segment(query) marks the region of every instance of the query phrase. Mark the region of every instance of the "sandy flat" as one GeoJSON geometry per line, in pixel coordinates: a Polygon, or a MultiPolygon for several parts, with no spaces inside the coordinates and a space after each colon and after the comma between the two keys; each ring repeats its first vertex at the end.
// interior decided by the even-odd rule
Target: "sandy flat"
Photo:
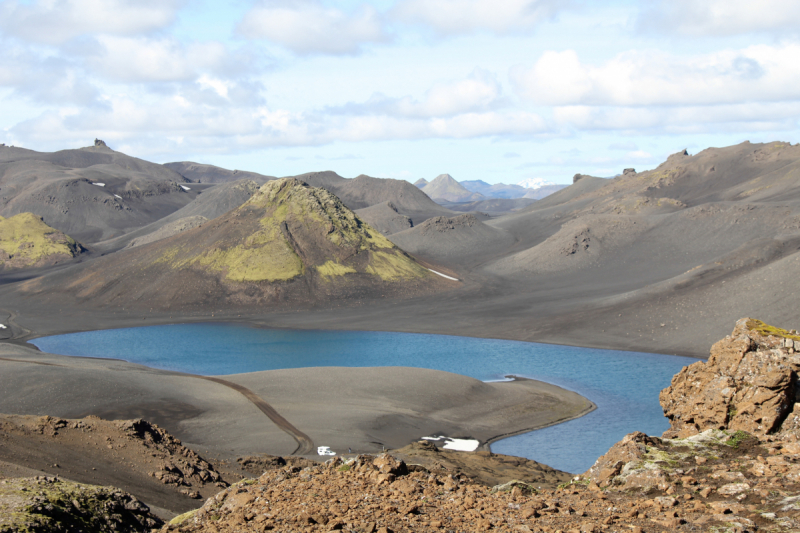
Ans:
{"type": "Polygon", "coordinates": [[[498,437],[549,425],[587,413],[595,407],[591,402],[577,394],[549,384],[532,380],[492,383],[485,383],[469,377],[441,371],[402,367],[375,367],[363,368],[317,367],[300,369],[266,371],[228,376],[223,378],[246,386],[268,402],[319,445],[329,446],[336,452],[374,452],[401,447],[424,436],[443,435],[454,437],[471,437],[485,443],[498,437]]]}
{"type": "MultiPolygon", "coordinates": [[[[579,416],[594,408],[593,404],[579,395],[545,383],[528,380],[487,384],[472,378],[439,371],[399,367],[372,368],[317,368],[268,371],[220,377],[224,380],[244,387],[271,406],[317,446],[329,446],[336,452],[372,452],[387,448],[398,448],[431,434],[475,438],[485,443],[501,435],[517,433],[579,416]]],[[[286,455],[298,451],[298,442],[269,419],[251,400],[229,386],[186,374],[157,370],[121,361],[60,356],[9,343],[0,343],[0,412],[76,418],[93,414],[108,419],[145,418],[157,423],[203,454],[224,459],[259,453],[286,455]]]]}

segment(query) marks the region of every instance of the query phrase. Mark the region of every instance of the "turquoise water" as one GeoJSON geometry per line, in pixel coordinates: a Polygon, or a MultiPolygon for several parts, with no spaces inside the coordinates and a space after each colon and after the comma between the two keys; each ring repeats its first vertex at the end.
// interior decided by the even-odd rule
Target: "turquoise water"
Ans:
{"type": "Polygon", "coordinates": [[[577,392],[596,403],[597,410],[579,419],[496,442],[491,446],[494,452],[526,457],[569,472],[581,473],[626,434],[636,430],[657,436],[669,427],[658,402],[659,391],[667,386],[675,372],[698,359],[656,354],[582,348],[525,342],[437,335],[378,332],[260,329],[230,324],[183,324],[85,332],[36,339],[32,342],[43,351],[67,355],[116,358],[156,368],[206,375],[224,375],[264,370],[321,366],[405,366],[444,370],[484,380],[496,380],[512,374],[549,382],[577,392]]]}

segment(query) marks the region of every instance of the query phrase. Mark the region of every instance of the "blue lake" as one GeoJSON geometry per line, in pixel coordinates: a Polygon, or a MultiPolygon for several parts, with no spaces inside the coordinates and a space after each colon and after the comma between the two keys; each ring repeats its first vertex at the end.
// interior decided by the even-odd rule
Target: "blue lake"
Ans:
{"type": "Polygon", "coordinates": [[[626,434],[636,430],[657,436],[669,427],[658,402],[659,391],[668,386],[673,375],[698,359],[676,356],[583,348],[524,342],[438,335],[379,332],[262,329],[230,324],[182,324],[87,332],[39,338],[31,342],[44,351],[65,355],[116,358],[156,368],[206,375],[223,375],[265,370],[322,366],[405,366],[443,370],[473,377],[484,381],[501,379],[510,374],[546,381],[580,393],[597,404],[598,410],[578,419],[496,442],[491,447],[493,452],[526,457],[569,472],[581,473],[626,434]]]}

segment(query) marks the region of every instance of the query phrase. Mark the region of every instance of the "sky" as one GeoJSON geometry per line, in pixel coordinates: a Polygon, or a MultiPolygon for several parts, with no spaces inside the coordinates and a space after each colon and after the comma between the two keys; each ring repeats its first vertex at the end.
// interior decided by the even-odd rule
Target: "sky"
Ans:
{"type": "Polygon", "coordinates": [[[610,177],[631,166],[639,171],[655,167],[673,153],[751,142],[800,142],[800,0],[655,0],[590,2],[577,0],[220,0],[0,0],[0,143],[44,151],[83,147],[100,138],[115,150],[155,162],[192,161],[280,176],[331,169],[348,178],[361,174],[414,181],[447,173],[458,179],[510,184],[533,177],[568,184],[576,173],[610,177]]]}

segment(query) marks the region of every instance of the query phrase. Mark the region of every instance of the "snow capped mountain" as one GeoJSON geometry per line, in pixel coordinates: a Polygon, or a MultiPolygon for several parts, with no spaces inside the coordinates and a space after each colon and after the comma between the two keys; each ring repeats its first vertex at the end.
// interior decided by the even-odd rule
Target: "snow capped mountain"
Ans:
{"type": "Polygon", "coordinates": [[[529,189],[539,189],[546,186],[556,185],[555,183],[547,181],[543,178],[529,178],[518,182],[517,185],[529,189]]]}

